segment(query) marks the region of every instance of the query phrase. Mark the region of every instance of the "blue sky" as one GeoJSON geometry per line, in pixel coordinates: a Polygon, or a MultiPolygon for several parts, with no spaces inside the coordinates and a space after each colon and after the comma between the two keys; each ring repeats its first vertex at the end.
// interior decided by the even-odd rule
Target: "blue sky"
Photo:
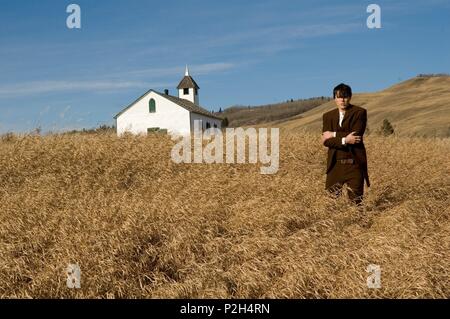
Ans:
{"type": "Polygon", "coordinates": [[[356,92],[374,92],[422,73],[450,73],[450,0],[350,1],[286,1],[278,0],[238,1],[192,0],[186,1],[114,0],[102,1],[80,0],[67,1],[59,0],[1,0],[0,23],[0,132],[28,132],[37,127],[55,131],[95,127],[102,124],[114,124],[113,116],[150,88],[162,91],[166,88],[175,96],[175,88],[183,76],[185,65],[189,65],[191,74],[200,86],[200,104],[211,111],[234,105],[258,105],[313,96],[329,96],[333,87],[341,82],[349,83],[356,92]],[[372,3],[381,5],[382,29],[368,29],[366,7],[372,3]],[[81,7],[82,29],[68,29],[66,7],[74,2],[81,7]]]}

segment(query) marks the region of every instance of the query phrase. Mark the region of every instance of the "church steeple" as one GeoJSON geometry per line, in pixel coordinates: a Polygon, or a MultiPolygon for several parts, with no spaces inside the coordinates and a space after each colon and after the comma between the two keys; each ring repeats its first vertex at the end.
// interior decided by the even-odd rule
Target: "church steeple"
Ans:
{"type": "Polygon", "coordinates": [[[186,65],[185,75],[184,77],[180,82],[177,88],[179,93],[179,98],[185,99],[197,105],[199,105],[199,97],[198,93],[199,87],[195,81],[190,75],[188,66],[186,65]]]}

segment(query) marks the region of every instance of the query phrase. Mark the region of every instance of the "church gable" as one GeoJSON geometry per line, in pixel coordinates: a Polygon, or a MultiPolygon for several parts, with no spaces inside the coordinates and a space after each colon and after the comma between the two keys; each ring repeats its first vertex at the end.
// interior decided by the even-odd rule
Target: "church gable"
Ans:
{"type": "Polygon", "coordinates": [[[116,119],[123,114],[132,108],[136,105],[142,100],[146,98],[148,96],[153,92],[154,92],[153,90],[149,90],[140,97],[133,102],[129,105],[126,107],[116,115],[115,114],[114,119],[116,119]]]}
{"type": "Polygon", "coordinates": [[[142,96],[131,104],[116,116],[116,118],[124,114],[144,116],[147,117],[147,115],[159,117],[165,114],[169,114],[174,115],[174,114],[183,113],[191,110],[188,110],[171,99],[169,95],[165,95],[155,91],[151,90],[142,96]]]}

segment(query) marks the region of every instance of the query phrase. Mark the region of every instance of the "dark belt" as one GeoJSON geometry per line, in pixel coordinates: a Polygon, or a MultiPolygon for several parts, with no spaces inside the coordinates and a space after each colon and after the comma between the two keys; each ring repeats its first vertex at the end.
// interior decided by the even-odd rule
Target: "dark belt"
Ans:
{"type": "Polygon", "coordinates": [[[337,162],[341,164],[353,164],[355,163],[354,159],[337,159],[337,162]]]}

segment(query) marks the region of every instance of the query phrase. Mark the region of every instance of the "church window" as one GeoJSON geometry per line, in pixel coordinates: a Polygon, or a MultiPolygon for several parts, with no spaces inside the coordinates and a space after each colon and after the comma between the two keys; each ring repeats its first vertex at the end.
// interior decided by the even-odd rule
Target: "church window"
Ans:
{"type": "Polygon", "coordinates": [[[149,112],[152,113],[156,113],[156,104],[154,99],[150,99],[149,104],[149,112]]]}

